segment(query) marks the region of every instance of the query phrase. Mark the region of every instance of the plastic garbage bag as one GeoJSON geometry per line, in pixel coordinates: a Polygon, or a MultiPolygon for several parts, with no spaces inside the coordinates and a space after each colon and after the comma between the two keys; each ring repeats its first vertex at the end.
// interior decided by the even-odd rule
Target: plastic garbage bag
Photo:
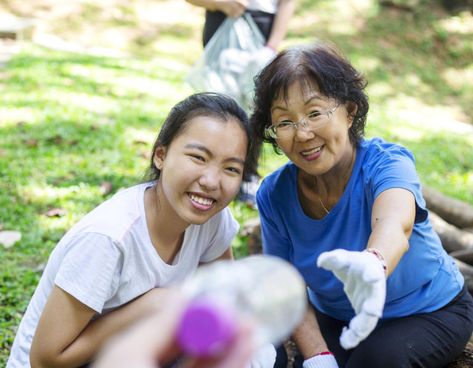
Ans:
{"type": "Polygon", "coordinates": [[[227,17],[207,44],[201,57],[192,68],[187,78],[187,82],[197,91],[210,91],[228,94],[237,100],[244,109],[250,109],[253,98],[254,77],[265,65],[269,61],[268,57],[262,57],[265,43],[264,38],[260,31],[249,14],[245,13],[239,18],[227,17]]]}

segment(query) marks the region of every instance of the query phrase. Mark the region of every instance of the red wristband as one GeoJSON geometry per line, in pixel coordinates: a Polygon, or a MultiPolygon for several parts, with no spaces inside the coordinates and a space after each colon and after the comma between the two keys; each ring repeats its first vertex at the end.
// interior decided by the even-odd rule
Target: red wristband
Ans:
{"type": "Polygon", "coordinates": [[[314,356],[325,355],[334,355],[332,352],[328,351],[324,351],[322,352],[317,354],[314,356]]]}

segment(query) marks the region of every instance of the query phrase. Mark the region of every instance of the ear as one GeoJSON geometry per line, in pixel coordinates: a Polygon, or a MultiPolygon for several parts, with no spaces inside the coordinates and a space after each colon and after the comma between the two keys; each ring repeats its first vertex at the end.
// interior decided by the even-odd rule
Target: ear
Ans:
{"type": "Polygon", "coordinates": [[[355,102],[350,101],[346,103],[346,108],[348,115],[349,128],[352,126],[354,118],[357,112],[358,108],[358,107],[355,102]]]}
{"type": "Polygon", "coordinates": [[[153,158],[153,162],[156,168],[160,170],[163,168],[165,158],[166,154],[166,148],[163,146],[158,146],[155,151],[154,154],[153,158]]]}

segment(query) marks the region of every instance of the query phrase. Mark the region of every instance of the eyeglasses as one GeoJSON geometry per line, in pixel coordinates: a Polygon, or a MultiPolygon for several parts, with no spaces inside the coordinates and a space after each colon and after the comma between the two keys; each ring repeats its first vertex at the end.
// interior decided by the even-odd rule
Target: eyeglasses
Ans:
{"type": "Polygon", "coordinates": [[[300,125],[313,131],[320,129],[331,121],[330,119],[334,112],[339,107],[339,103],[338,105],[331,109],[323,111],[314,111],[309,114],[298,122],[294,122],[290,120],[284,120],[274,125],[265,128],[265,134],[266,138],[279,139],[279,140],[283,139],[292,138],[300,125]]]}

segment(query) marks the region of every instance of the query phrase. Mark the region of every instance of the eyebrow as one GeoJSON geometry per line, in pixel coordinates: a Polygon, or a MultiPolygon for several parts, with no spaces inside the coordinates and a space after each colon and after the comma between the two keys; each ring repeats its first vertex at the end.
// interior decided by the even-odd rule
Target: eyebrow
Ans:
{"type": "MultiPolygon", "coordinates": [[[[214,156],[210,150],[206,147],[203,145],[195,143],[190,143],[185,146],[185,148],[190,149],[196,149],[201,151],[212,157],[214,156]]],[[[227,159],[226,158],[225,162],[234,162],[240,164],[244,166],[245,165],[245,161],[240,158],[236,157],[231,157],[227,159]]]]}
{"type": "MultiPolygon", "coordinates": [[[[306,105],[310,103],[315,99],[320,99],[322,100],[321,96],[319,94],[315,94],[315,92],[311,97],[304,102],[305,106],[306,105]]],[[[278,110],[287,111],[289,110],[285,107],[281,106],[275,106],[271,108],[271,112],[275,110],[278,110]]]]}

